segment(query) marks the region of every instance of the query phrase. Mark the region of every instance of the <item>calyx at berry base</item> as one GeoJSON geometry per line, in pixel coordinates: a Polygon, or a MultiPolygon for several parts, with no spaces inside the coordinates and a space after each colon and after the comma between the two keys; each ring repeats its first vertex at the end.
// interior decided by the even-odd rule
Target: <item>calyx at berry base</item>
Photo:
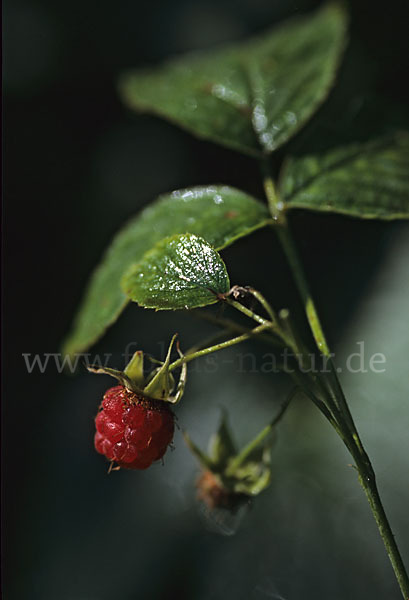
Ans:
{"type": "MultiPolygon", "coordinates": [[[[163,363],[155,360],[154,362],[160,365],[149,376],[145,378],[144,371],[144,355],[143,351],[136,351],[124,371],[92,365],[88,365],[87,368],[92,373],[109,375],[117,379],[122,386],[138,395],[151,399],[175,404],[179,402],[183,395],[187,373],[187,367],[185,363],[182,364],[181,372],[174,396],[171,395],[175,389],[175,380],[169,369],[172,350],[177,336],[175,333],[170,343],[165,361],[163,363]]],[[[185,357],[181,351],[178,344],[175,345],[180,358],[185,357]]]]}
{"type": "MultiPolygon", "coordinates": [[[[180,377],[177,386],[169,369],[171,353],[176,338],[176,334],[171,341],[165,361],[145,378],[144,371],[144,355],[142,351],[136,351],[124,371],[90,365],[86,368],[94,373],[110,375],[117,379],[120,384],[106,391],[95,420],[96,430],[94,441],[96,450],[111,462],[111,468],[145,469],[154,462],[162,458],[173,438],[174,428],[174,415],[170,408],[170,404],[176,404],[182,397],[186,380],[187,368],[185,363],[182,364],[180,377]]],[[[178,356],[184,357],[177,344],[178,356]]]]}

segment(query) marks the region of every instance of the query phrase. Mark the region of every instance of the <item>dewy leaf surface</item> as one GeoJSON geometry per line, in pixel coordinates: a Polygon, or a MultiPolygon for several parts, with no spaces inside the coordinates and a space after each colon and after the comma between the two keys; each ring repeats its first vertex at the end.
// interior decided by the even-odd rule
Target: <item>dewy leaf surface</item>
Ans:
{"type": "Polygon", "coordinates": [[[283,171],[279,193],[287,208],[299,208],[319,211],[340,213],[357,217],[387,219],[409,218],[409,134],[405,132],[400,133],[365,143],[358,143],[335,149],[323,154],[312,155],[290,159],[283,171]]]}
{"type": "Polygon", "coordinates": [[[229,280],[225,266],[219,255],[204,239],[192,234],[183,234],[166,238],[145,254],[141,262],[131,267],[122,280],[122,287],[124,291],[131,300],[146,308],[153,308],[159,310],[191,309],[212,304],[218,301],[218,294],[225,294],[230,288],[229,280]]]}
{"type": "Polygon", "coordinates": [[[219,251],[236,240],[267,224],[269,220],[268,210],[265,205],[243,192],[227,186],[213,185],[180,190],[164,195],[133,218],[117,235],[93,275],[74,323],[72,331],[65,344],[64,351],[69,354],[83,352],[101,336],[109,325],[115,321],[124,309],[128,301],[120,287],[120,279],[130,265],[141,260],[144,253],[165,237],[180,233],[192,233],[202,237],[219,251]]]}
{"type": "Polygon", "coordinates": [[[311,15],[292,20],[254,39],[212,51],[190,54],[172,61],[156,69],[131,72],[123,75],[120,81],[120,93],[125,103],[132,109],[156,114],[169,120],[198,136],[254,156],[270,153],[287,141],[312,115],[325,98],[333,82],[345,43],[346,17],[339,5],[330,3],[311,15]]]}

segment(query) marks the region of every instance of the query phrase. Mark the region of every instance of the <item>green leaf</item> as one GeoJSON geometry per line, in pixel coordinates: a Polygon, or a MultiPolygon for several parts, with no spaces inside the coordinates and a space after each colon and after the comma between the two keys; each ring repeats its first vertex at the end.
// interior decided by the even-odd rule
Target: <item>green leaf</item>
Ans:
{"type": "Polygon", "coordinates": [[[153,308],[159,310],[191,309],[212,304],[218,301],[218,295],[227,293],[231,287],[225,266],[219,255],[204,239],[192,234],[183,234],[169,237],[159,242],[154,248],[147,252],[139,263],[131,267],[122,280],[122,287],[127,296],[133,301],[146,308],[153,308]]]}
{"type": "Polygon", "coordinates": [[[120,279],[130,265],[141,260],[142,256],[160,240],[170,235],[189,232],[203,237],[218,251],[240,238],[269,223],[268,211],[265,205],[239,190],[226,186],[215,186],[198,187],[177,191],[161,196],[157,201],[146,208],[130,221],[115,238],[92,277],[73,326],[73,330],[64,345],[64,352],[68,354],[83,352],[101,337],[105,331],[119,316],[127,304],[128,300],[120,287],[120,279]]]}
{"type": "Polygon", "coordinates": [[[173,122],[199,137],[210,140],[250,155],[257,156],[274,151],[296,133],[322,103],[334,81],[336,71],[345,43],[346,17],[339,5],[330,3],[308,17],[297,18],[254,39],[212,51],[191,54],[172,61],[157,69],[131,72],[123,75],[119,83],[120,93],[125,103],[132,109],[156,114],[173,122]]]}
{"type": "Polygon", "coordinates": [[[361,144],[354,144],[332,150],[327,153],[294,158],[288,162],[282,173],[279,194],[287,208],[299,208],[319,211],[340,213],[357,217],[387,219],[409,218],[409,134],[401,132],[391,136],[361,144]]]}

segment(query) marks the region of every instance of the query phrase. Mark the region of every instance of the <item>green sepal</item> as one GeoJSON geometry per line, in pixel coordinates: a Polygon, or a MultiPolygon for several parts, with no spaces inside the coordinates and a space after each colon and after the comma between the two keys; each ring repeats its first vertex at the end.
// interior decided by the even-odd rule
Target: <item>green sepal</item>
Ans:
{"type": "MultiPolygon", "coordinates": [[[[158,367],[153,370],[148,377],[146,381],[146,386],[148,386],[153,379],[157,376],[162,367],[158,367]]],[[[169,372],[168,376],[169,378],[169,385],[170,391],[173,391],[175,386],[175,380],[172,373],[169,372]]],[[[161,361],[157,361],[162,365],[163,364],[161,361]]]]}
{"type": "Polygon", "coordinates": [[[143,351],[136,351],[129,362],[124,371],[124,373],[134,384],[143,388],[145,384],[144,371],[144,355],[143,351]]]}
{"type": "Polygon", "coordinates": [[[271,481],[271,454],[270,445],[264,445],[263,447],[257,448],[253,454],[242,464],[236,468],[232,474],[228,475],[233,478],[235,482],[233,488],[235,493],[242,493],[253,496],[257,495],[267,487],[271,481]]]}
{"type": "MultiPolygon", "coordinates": [[[[179,402],[183,395],[187,374],[187,366],[185,362],[182,366],[181,372],[177,386],[173,376],[169,369],[171,353],[177,334],[172,337],[165,361],[166,362],[157,361],[149,357],[152,362],[162,365],[154,370],[147,379],[144,376],[144,353],[136,350],[124,371],[93,365],[87,366],[88,370],[93,373],[109,375],[117,379],[123,386],[137,394],[150,398],[175,404],[179,402]],[[176,386],[176,392],[174,396],[171,395],[176,386]]],[[[182,359],[184,354],[180,351],[179,345],[177,345],[177,351],[182,359]]]]}
{"type": "Polygon", "coordinates": [[[169,398],[174,386],[174,380],[169,370],[170,360],[173,346],[177,336],[176,333],[172,338],[170,343],[165,361],[148,384],[144,389],[144,394],[151,398],[165,401],[169,398]]]}
{"type": "Polygon", "coordinates": [[[117,379],[123,386],[132,391],[136,393],[142,393],[142,391],[126,373],[121,371],[106,367],[102,367],[95,365],[87,365],[87,370],[95,374],[99,374],[108,375],[117,379]]]}
{"type": "MultiPolygon", "coordinates": [[[[172,404],[176,404],[180,401],[183,396],[187,378],[187,364],[185,361],[182,365],[178,383],[176,388],[176,392],[174,396],[169,396],[168,401],[172,404]]],[[[179,342],[176,343],[176,348],[180,358],[183,359],[184,357],[183,353],[180,348],[179,342]]],[[[171,372],[170,376],[173,382],[174,381],[171,372]]]]}
{"type": "Polygon", "coordinates": [[[236,449],[227,421],[227,413],[223,410],[222,416],[218,431],[210,437],[209,448],[209,455],[215,468],[220,469],[226,466],[230,457],[236,455],[236,449]]]}
{"type": "Polygon", "coordinates": [[[200,450],[196,445],[191,439],[189,435],[185,432],[183,432],[183,436],[186,443],[188,447],[197,459],[201,465],[203,467],[213,472],[214,464],[210,457],[200,450]]]}

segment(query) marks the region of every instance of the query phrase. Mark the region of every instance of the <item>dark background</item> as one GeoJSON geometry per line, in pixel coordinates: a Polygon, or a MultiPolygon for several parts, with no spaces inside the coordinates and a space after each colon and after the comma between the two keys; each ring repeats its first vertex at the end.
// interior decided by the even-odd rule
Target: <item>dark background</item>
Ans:
{"type": "MultiPolygon", "coordinates": [[[[92,448],[93,417],[108,381],[83,373],[71,378],[50,365],[44,374],[26,372],[22,353],[58,353],[90,272],[115,231],[134,213],[160,193],[188,185],[224,182],[262,196],[258,167],[249,159],[192,137],[163,122],[127,113],[116,95],[115,80],[124,68],[156,63],[171,54],[245,37],[289,16],[317,7],[319,2],[273,0],[140,2],[8,0],[4,6],[4,184],[3,509],[3,588],[5,599],[110,600],[184,598],[366,599],[399,597],[393,576],[353,474],[345,473],[348,457],[333,458],[343,451],[314,410],[301,406],[281,436],[276,467],[278,475],[271,488],[260,497],[234,537],[222,537],[206,530],[194,501],[195,464],[185,448],[179,432],[163,469],[158,465],[143,473],[120,472],[106,477],[106,463],[92,448]],[[349,513],[346,507],[355,493],[359,499],[349,513]]],[[[351,40],[337,85],[327,104],[284,152],[320,149],[409,126],[407,79],[409,66],[405,1],[380,2],[358,1],[351,2],[351,40]]],[[[403,254],[408,231],[403,225],[297,213],[292,222],[331,342],[341,344],[385,262],[403,254]]],[[[178,411],[179,423],[204,445],[217,422],[219,405],[229,408],[241,444],[267,421],[287,385],[279,378],[272,399],[268,376],[258,374],[239,375],[221,361],[212,378],[200,366],[192,372],[185,400],[178,411]]],[[[267,232],[241,241],[223,253],[233,283],[253,284],[270,296],[276,307],[295,304],[292,283],[276,241],[267,232]]],[[[186,347],[210,332],[208,326],[178,314],[152,314],[132,306],[94,350],[113,354],[112,366],[122,367],[121,354],[129,340],[155,355],[176,330],[186,347]]],[[[407,472],[393,472],[390,508],[400,529],[400,542],[408,549],[403,506],[407,505],[407,472]]],[[[406,322],[402,328],[402,346],[408,340],[406,322]]]]}

